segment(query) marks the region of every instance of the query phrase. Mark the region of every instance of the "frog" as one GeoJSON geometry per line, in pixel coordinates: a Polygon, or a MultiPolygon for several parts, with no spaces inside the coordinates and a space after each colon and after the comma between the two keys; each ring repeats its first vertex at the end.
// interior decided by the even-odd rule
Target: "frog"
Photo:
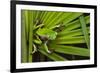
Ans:
{"type": "Polygon", "coordinates": [[[50,54],[51,53],[52,53],[49,49],[47,45],[50,39],[51,40],[55,40],[57,36],[58,32],[56,31],[55,30],[55,29],[60,27],[61,25],[62,24],[56,25],[55,26],[50,28],[44,27],[43,28],[44,24],[40,24],[33,29],[36,30],[36,39],[32,41],[34,41],[33,46],[34,50],[32,52],[33,55],[37,50],[37,48],[35,44],[41,45],[42,43],[44,46],[44,48],[46,52],[50,54]]]}

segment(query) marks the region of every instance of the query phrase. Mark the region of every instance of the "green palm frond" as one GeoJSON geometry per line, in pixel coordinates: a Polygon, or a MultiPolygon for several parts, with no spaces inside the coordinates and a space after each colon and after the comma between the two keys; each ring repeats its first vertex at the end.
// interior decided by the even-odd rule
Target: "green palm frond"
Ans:
{"type": "MultiPolygon", "coordinates": [[[[22,46],[21,44],[22,48],[22,62],[34,62],[35,58],[35,56],[39,56],[38,52],[39,53],[41,53],[41,56],[39,57],[40,61],[45,61],[47,58],[47,61],[62,61],[73,60],[72,58],[69,59],[69,57],[70,57],[74,56],[74,60],[77,60],[89,59],[90,57],[90,15],[88,13],[76,12],[60,12],[48,11],[44,11],[26,10],[22,10],[22,32],[21,30],[22,42],[21,40],[22,46]],[[53,40],[49,40],[47,44],[48,50],[52,51],[51,52],[51,53],[46,52],[46,51],[43,46],[43,43],[46,41],[44,40],[49,38],[42,37],[40,37],[40,35],[47,34],[48,37],[49,31],[51,34],[51,31],[57,32],[57,34],[52,34],[55,38],[53,40]],[[31,54],[34,49],[33,44],[33,42],[37,49],[36,53],[38,54],[31,54]],[[39,31],[41,27],[43,29],[40,31],[39,31]],[[43,31],[44,28],[45,31],[43,31]],[[49,29],[48,30],[48,31],[45,30],[49,29]],[[37,43],[38,42],[40,43],[37,43]]],[[[52,37],[51,35],[50,37],[52,37]]]]}

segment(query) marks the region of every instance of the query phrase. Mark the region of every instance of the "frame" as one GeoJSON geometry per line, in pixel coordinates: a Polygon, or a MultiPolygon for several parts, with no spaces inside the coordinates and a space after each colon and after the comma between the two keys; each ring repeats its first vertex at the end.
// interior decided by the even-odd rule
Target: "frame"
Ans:
{"type": "MultiPolygon", "coordinates": [[[[86,68],[94,67],[97,67],[97,7],[92,5],[84,5],[70,4],[52,3],[42,2],[24,1],[11,1],[11,39],[10,37],[11,41],[11,72],[20,72],[37,71],[51,70],[68,69],[86,68]],[[66,54],[65,50],[61,50],[59,49],[53,51],[60,52],[58,53],[52,57],[51,54],[48,54],[48,49],[45,50],[47,50],[46,54],[43,50],[40,50],[43,54],[54,60],[56,61],[54,61],[46,59],[45,58],[42,62],[38,61],[38,56],[35,57],[35,60],[37,57],[37,60],[33,61],[30,57],[28,61],[22,60],[23,56],[22,54],[23,52],[22,47],[21,47],[23,43],[22,40],[23,39],[22,32],[23,34],[22,29],[23,29],[22,22],[25,22],[23,21],[24,15],[26,10],[26,16],[28,11],[30,12],[28,13],[34,12],[35,14],[36,10],[38,12],[42,12],[42,14],[46,12],[50,14],[51,11],[51,13],[55,12],[55,14],[54,15],[58,13],[58,14],[63,13],[67,13],[71,14],[72,13],[75,15],[73,15],[72,16],[80,14],[84,14],[84,16],[90,17],[88,24],[85,26],[83,25],[81,26],[82,30],[88,28],[84,28],[87,26],[88,27],[90,28],[89,34],[90,42],[90,49],[88,50],[89,49],[82,50],[83,52],[82,54],[81,49],[79,53],[75,52],[75,50],[78,51],[80,50],[76,49],[75,48],[74,52],[70,52],[70,49],[67,55],[64,56],[61,53],[62,53],[66,54]],[[71,55],[68,54],[75,54],[72,57],[74,57],[73,61],[62,61],[65,57],[65,56],[68,57],[69,55],[69,59],[72,60],[71,56],[71,55]],[[64,57],[64,58],[61,57],[58,58],[58,55],[60,55],[64,57]],[[83,57],[79,57],[80,56],[86,56],[85,58],[83,57]],[[78,57],[78,58],[77,59],[77,55],[79,55],[78,57]],[[60,61],[58,60],[62,60],[60,61]],[[55,56],[57,57],[54,57],[55,56]]],[[[80,16],[79,19],[80,24],[84,24],[86,23],[82,22],[84,23],[81,22],[85,19],[82,15],[78,15],[80,16]]],[[[87,30],[83,31],[83,33],[86,40],[88,36],[86,32],[87,30]]],[[[72,21],[76,20],[77,21],[77,16],[75,16],[76,18],[76,19],[71,18],[74,20],[66,19],[69,20],[69,21],[75,23],[72,21]]],[[[78,43],[78,45],[82,45],[80,47],[84,48],[83,44],[78,43]]],[[[56,37],[54,33],[53,32],[53,38],[56,37]]],[[[48,30],[49,28],[44,31],[51,31],[53,30],[48,30]]],[[[42,33],[40,32],[44,30],[42,30],[36,34],[42,33]]],[[[85,47],[86,49],[86,45],[88,42],[85,43],[85,47]]],[[[38,47],[36,42],[35,48],[36,47],[38,47]]],[[[51,43],[59,43],[54,41],[54,42],[51,43]]],[[[52,34],[48,34],[48,36],[52,35],[52,34]]],[[[31,49],[31,53],[33,50],[33,49],[31,49]]],[[[48,32],[46,33],[50,33],[52,32],[48,32]]],[[[40,40],[44,40],[42,39],[40,38],[40,40]]],[[[73,48],[67,47],[71,49],[73,48]]],[[[54,29],[57,30],[58,32],[58,29],[54,29]]],[[[63,24],[62,21],[61,24],[63,24]]],[[[72,41],[71,44],[73,43],[72,41]]],[[[24,59],[26,58],[25,56],[24,59]]],[[[56,25],[58,25],[57,23],[56,25]]],[[[60,28],[62,28],[61,26],[60,28]]],[[[77,29],[79,29],[78,27],[77,29]]],[[[61,39],[60,41],[62,41],[61,39]]],[[[68,42],[67,44],[69,44],[68,42]]],[[[40,43],[39,45],[41,45],[40,43]]],[[[34,44],[33,47],[34,48],[34,44]]],[[[46,47],[48,47],[47,45],[46,47]]],[[[33,30],[32,31],[33,33],[33,30]]],[[[66,44],[65,45],[66,47],[66,44]]],[[[33,56],[32,57],[33,59],[33,56]]]]}

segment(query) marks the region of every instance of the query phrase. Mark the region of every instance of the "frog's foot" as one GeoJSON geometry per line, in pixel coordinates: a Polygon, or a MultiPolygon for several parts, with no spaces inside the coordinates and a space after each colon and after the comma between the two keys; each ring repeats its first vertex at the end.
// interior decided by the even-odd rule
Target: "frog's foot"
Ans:
{"type": "Polygon", "coordinates": [[[46,41],[44,45],[45,49],[47,53],[51,54],[52,52],[49,50],[47,45],[48,41],[46,41]]]}
{"type": "Polygon", "coordinates": [[[46,49],[47,53],[51,54],[52,52],[50,50],[46,49]]]}
{"type": "Polygon", "coordinates": [[[31,54],[34,54],[37,50],[36,46],[33,44],[34,49],[31,54]]]}

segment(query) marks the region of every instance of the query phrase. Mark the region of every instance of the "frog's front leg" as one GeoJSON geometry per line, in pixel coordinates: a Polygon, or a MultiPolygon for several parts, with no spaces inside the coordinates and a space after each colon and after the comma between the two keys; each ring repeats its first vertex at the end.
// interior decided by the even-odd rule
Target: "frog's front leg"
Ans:
{"type": "Polygon", "coordinates": [[[47,45],[48,41],[45,41],[44,44],[44,48],[47,53],[51,54],[52,52],[49,50],[47,45]]]}

